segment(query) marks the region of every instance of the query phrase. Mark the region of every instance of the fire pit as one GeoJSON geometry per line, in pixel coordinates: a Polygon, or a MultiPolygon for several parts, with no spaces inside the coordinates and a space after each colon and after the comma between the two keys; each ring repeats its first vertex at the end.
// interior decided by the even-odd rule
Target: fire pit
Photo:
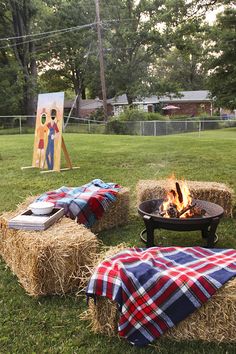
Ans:
{"type": "Polygon", "coordinates": [[[155,199],[146,201],[140,204],[138,210],[139,214],[143,217],[146,229],[141,232],[141,240],[146,243],[148,248],[154,246],[154,229],[163,229],[177,231],[194,231],[201,230],[203,238],[207,239],[207,247],[213,247],[217,240],[216,230],[220,220],[224,213],[223,208],[217,204],[202,200],[192,199],[187,186],[182,180],[181,183],[175,182],[172,189],[168,191],[165,199],[155,199]],[[143,238],[145,233],[147,234],[147,239],[143,238]]]}

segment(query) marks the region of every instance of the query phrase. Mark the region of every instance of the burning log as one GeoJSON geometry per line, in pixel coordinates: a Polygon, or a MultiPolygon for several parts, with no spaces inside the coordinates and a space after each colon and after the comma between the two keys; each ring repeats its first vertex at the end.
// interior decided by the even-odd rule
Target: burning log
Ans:
{"type": "Polygon", "coordinates": [[[162,204],[156,212],[162,217],[173,218],[180,218],[201,217],[205,215],[206,211],[201,209],[198,205],[197,207],[195,202],[193,204],[191,195],[187,185],[183,181],[180,183],[176,181],[175,184],[175,188],[171,189],[167,194],[165,199],[162,204]]]}
{"type": "Polygon", "coordinates": [[[182,203],[183,201],[183,196],[180,186],[178,182],[176,182],[175,185],[176,185],[176,189],[178,196],[179,202],[182,203]]]}
{"type": "Polygon", "coordinates": [[[162,209],[162,205],[159,209],[158,214],[163,217],[165,217],[165,215],[167,215],[171,218],[179,218],[188,211],[191,211],[191,213],[185,216],[188,218],[191,217],[200,217],[205,215],[206,214],[206,210],[202,209],[194,204],[188,205],[185,207],[180,211],[177,210],[177,206],[175,204],[171,203],[167,209],[168,210],[164,211],[162,209]]]}
{"type": "Polygon", "coordinates": [[[170,193],[172,194],[175,199],[176,196],[176,191],[172,189],[171,189],[170,193]]]}
{"type": "Polygon", "coordinates": [[[170,204],[169,208],[167,209],[167,213],[170,218],[176,218],[180,217],[177,215],[179,214],[177,208],[175,204],[170,204]]]}
{"type": "Polygon", "coordinates": [[[178,213],[178,217],[179,217],[185,213],[190,210],[194,210],[195,206],[196,208],[196,202],[195,204],[189,205],[188,205],[184,208],[178,213]]]}

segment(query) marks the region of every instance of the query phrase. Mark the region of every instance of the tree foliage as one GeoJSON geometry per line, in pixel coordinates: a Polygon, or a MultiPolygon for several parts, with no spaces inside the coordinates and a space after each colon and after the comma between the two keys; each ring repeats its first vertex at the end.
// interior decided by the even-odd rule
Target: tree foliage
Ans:
{"type": "Polygon", "coordinates": [[[217,22],[212,30],[211,37],[214,44],[211,49],[212,55],[208,67],[210,74],[208,82],[208,86],[218,106],[234,109],[236,108],[236,32],[236,8],[227,8],[223,13],[218,16],[217,22]]]}
{"type": "MultiPolygon", "coordinates": [[[[22,82],[18,63],[15,60],[11,50],[7,46],[5,40],[0,43],[1,48],[0,49],[0,103],[1,115],[13,114],[16,113],[21,114],[20,100],[22,96],[22,82]]],[[[10,13],[8,9],[5,1],[0,3],[0,37],[2,38],[12,35],[11,26],[10,13]]]]}
{"type": "MultiPolygon", "coordinates": [[[[130,104],[137,97],[151,94],[160,95],[181,90],[205,89],[205,77],[210,73],[209,87],[217,98],[219,104],[232,108],[236,103],[233,99],[235,82],[235,10],[230,8],[232,1],[228,0],[217,1],[213,0],[105,0],[100,2],[105,69],[108,97],[126,93],[130,104]],[[229,8],[219,19],[217,24],[211,31],[204,23],[205,12],[222,4],[229,8]],[[211,43],[212,56],[208,66],[204,65],[210,49],[209,43],[211,43]]],[[[0,42],[0,103],[2,112],[33,114],[35,109],[35,95],[39,92],[68,91],[84,97],[101,97],[101,91],[95,13],[95,5],[93,0],[24,0],[1,0],[0,5],[0,38],[11,37],[20,37],[0,42]],[[87,25],[84,29],[77,27],[87,25]],[[55,32],[47,34],[50,30],[55,32]],[[47,32],[38,36],[42,32],[47,32]]]]}

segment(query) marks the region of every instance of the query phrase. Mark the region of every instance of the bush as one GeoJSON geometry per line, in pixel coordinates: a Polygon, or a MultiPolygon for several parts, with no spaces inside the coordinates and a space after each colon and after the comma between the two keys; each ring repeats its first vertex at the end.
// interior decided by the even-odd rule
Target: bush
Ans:
{"type": "Polygon", "coordinates": [[[164,120],[168,120],[168,118],[164,116],[159,113],[151,113],[145,112],[141,110],[137,109],[126,109],[125,111],[120,114],[117,118],[118,120],[123,121],[137,121],[164,120]]]}
{"type": "Polygon", "coordinates": [[[126,124],[123,123],[123,122],[116,119],[112,119],[114,120],[109,121],[106,126],[106,133],[109,134],[119,134],[117,135],[123,134],[121,135],[127,134],[126,128],[126,124]]]}
{"type": "Polygon", "coordinates": [[[193,117],[188,116],[190,115],[185,115],[181,114],[183,115],[174,115],[170,116],[170,120],[178,120],[183,121],[184,119],[184,121],[191,118],[191,120],[195,118],[193,117]]]}
{"type": "Polygon", "coordinates": [[[98,108],[98,109],[91,113],[89,117],[90,120],[103,121],[104,121],[104,113],[103,108],[98,108]]]}
{"type": "Polygon", "coordinates": [[[167,116],[165,116],[157,112],[155,113],[145,113],[147,118],[146,119],[146,120],[151,121],[157,121],[155,120],[164,121],[169,121],[169,117],[167,116]]]}

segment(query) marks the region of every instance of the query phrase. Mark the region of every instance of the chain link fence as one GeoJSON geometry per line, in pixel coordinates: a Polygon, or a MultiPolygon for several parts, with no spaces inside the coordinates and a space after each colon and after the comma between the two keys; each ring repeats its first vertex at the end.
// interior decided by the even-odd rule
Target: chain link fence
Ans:
{"type": "Polygon", "coordinates": [[[231,119],[225,120],[221,119],[207,120],[203,120],[194,119],[190,120],[186,120],[152,121],[129,121],[125,122],[117,121],[109,122],[107,128],[107,133],[114,134],[136,135],[145,136],[158,136],[178,134],[195,133],[196,136],[200,136],[202,132],[212,130],[236,127],[236,119],[231,119]]]}
{"type": "MultiPolygon", "coordinates": [[[[67,116],[65,116],[64,121],[68,124],[63,128],[64,132],[69,133],[103,134],[119,134],[128,135],[151,136],[158,136],[178,134],[194,133],[200,137],[202,132],[212,130],[236,127],[236,119],[223,119],[219,117],[219,119],[205,120],[192,119],[186,120],[150,121],[124,121],[112,120],[107,123],[105,122],[72,117],[67,121],[67,116]]],[[[0,116],[0,135],[13,134],[21,134],[34,133],[34,128],[35,116],[19,116],[0,116]]]]}
{"type": "MultiPolygon", "coordinates": [[[[13,116],[0,116],[0,135],[15,134],[23,134],[34,133],[35,119],[37,118],[34,116],[30,116],[17,115],[13,116]]],[[[84,119],[82,118],[70,117],[67,126],[62,128],[65,132],[72,133],[79,133],[104,134],[106,131],[106,124],[103,122],[92,120],[84,119]]],[[[68,121],[67,120],[67,116],[64,116],[64,122],[68,121]]]]}

